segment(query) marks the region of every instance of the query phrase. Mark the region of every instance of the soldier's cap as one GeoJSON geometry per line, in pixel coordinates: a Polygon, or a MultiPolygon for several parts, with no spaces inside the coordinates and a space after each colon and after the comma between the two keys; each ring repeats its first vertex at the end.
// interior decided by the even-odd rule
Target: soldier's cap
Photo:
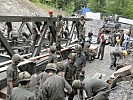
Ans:
{"type": "Polygon", "coordinates": [[[57,70],[60,71],[64,71],[64,66],[62,62],[57,62],[57,70]]]}
{"type": "Polygon", "coordinates": [[[22,61],[22,57],[18,54],[15,54],[13,55],[11,60],[14,62],[18,62],[22,61]]]}
{"type": "Polygon", "coordinates": [[[83,88],[84,84],[82,81],[78,80],[74,80],[72,84],[72,87],[75,89],[79,89],[83,88]]]}
{"type": "Polygon", "coordinates": [[[82,50],[82,46],[79,44],[75,46],[75,50],[77,51],[81,51],[82,50]]]}
{"type": "Polygon", "coordinates": [[[26,71],[19,73],[18,77],[19,81],[17,82],[30,81],[31,75],[26,71]]]}
{"type": "Polygon", "coordinates": [[[57,71],[57,65],[54,63],[48,63],[46,66],[45,72],[46,71],[47,72],[49,70],[57,71]]]}

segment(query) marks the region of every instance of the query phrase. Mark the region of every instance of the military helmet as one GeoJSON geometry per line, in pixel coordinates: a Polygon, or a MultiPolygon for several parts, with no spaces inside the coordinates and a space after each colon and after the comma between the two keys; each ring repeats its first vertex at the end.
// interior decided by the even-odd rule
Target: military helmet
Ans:
{"type": "Polygon", "coordinates": [[[75,89],[80,89],[81,87],[81,81],[79,80],[74,80],[72,84],[72,87],[75,89]]]}
{"type": "Polygon", "coordinates": [[[77,51],[81,51],[82,50],[82,46],[80,45],[76,45],[75,50],[77,51]]]}
{"type": "Polygon", "coordinates": [[[68,59],[72,59],[75,60],[76,58],[76,54],[74,53],[72,53],[68,55],[68,59]]]}
{"type": "Polygon", "coordinates": [[[12,57],[12,61],[15,62],[19,62],[23,59],[22,58],[19,54],[14,54],[12,57]]]}
{"type": "Polygon", "coordinates": [[[30,81],[30,79],[31,75],[26,71],[19,73],[18,77],[19,81],[19,82],[26,81],[30,81]]]}
{"type": "Polygon", "coordinates": [[[50,46],[50,52],[55,52],[56,50],[56,46],[50,46]]]}
{"type": "Polygon", "coordinates": [[[57,62],[57,70],[60,71],[64,71],[64,66],[62,62],[57,62]]]}
{"type": "Polygon", "coordinates": [[[45,71],[50,70],[57,71],[57,67],[56,64],[52,63],[48,63],[46,66],[46,67],[45,71]]]}

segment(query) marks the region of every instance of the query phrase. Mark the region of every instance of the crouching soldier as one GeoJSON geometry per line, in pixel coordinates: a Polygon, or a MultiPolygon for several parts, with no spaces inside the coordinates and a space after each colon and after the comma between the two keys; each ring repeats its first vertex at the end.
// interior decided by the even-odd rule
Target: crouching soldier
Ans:
{"type": "Polygon", "coordinates": [[[35,95],[35,94],[29,91],[28,91],[30,79],[30,74],[28,72],[24,71],[25,72],[21,72],[18,77],[19,81],[18,81],[20,85],[17,87],[13,88],[11,96],[11,100],[36,100],[35,95]]]}
{"type": "Polygon", "coordinates": [[[86,56],[86,60],[90,61],[90,62],[95,59],[95,58],[97,54],[93,49],[90,49],[90,44],[86,43],[85,43],[83,51],[84,52],[86,56]]]}
{"type": "Polygon", "coordinates": [[[76,79],[83,80],[84,76],[83,77],[84,71],[84,70],[86,63],[86,57],[84,53],[82,51],[82,46],[81,45],[77,45],[75,48],[76,54],[76,61],[75,62],[77,67],[76,70],[76,79]]]}
{"type": "Polygon", "coordinates": [[[128,51],[124,50],[125,51],[114,51],[110,53],[111,61],[110,69],[112,69],[116,68],[116,64],[118,56],[120,58],[126,57],[128,55],[128,51]]]}
{"type": "Polygon", "coordinates": [[[84,89],[85,90],[87,97],[89,100],[109,100],[107,99],[109,92],[108,93],[109,87],[109,85],[107,83],[100,79],[92,78],[87,78],[82,81],[78,80],[73,81],[72,87],[75,89],[81,89],[79,90],[84,89]]]}

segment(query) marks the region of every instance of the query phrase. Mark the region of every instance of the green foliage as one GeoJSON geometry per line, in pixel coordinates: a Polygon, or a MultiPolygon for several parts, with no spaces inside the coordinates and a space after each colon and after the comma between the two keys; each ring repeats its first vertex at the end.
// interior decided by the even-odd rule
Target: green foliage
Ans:
{"type": "Polygon", "coordinates": [[[82,7],[86,7],[86,6],[92,10],[90,11],[96,12],[100,12],[110,14],[116,14],[120,15],[124,17],[131,18],[132,20],[133,16],[133,0],[49,0],[51,1],[47,0],[29,0],[39,5],[45,5],[47,7],[48,4],[49,6],[64,10],[65,11],[70,14],[72,14],[74,10],[77,11],[81,10],[82,7]]]}

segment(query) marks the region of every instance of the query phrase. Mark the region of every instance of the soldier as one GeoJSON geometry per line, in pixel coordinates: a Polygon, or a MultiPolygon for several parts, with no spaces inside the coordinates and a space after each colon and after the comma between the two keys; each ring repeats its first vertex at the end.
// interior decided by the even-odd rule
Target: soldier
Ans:
{"type": "Polygon", "coordinates": [[[72,87],[75,89],[81,89],[79,90],[84,89],[87,95],[87,98],[90,100],[109,100],[107,99],[109,92],[108,93],[109,87],[109,85],[107,83],[100,79],[92,78],[87,78],[82,81],[78,80],[74,80],[72,84],[72,87]]]}
{"type": "Polygon", "coordinates": [[[76,55],[73,53],[71,53],[68,57],[67,63],[66,61],[64,65],[65,67],[64,71],[65,73],[65,77],[66,81],[70,84],[69,85],[73,86],[72,85],[73,80],[77,79],[76,78],[76,63],[75,65],[76,55]]]}
{"type": "Polygon", "coordinates": [[[57,73],[56,74],[60,76],[64,77],[64,66],[62,62],[57,62],[57,73]]]}
{"type": "Polygon", "coordinates": [[[62,48],[61,45],[61,38],[63,30],[63,27],[64,23],[62,19],[62,15],[58,15],[57,17],[58,19],[56,23],[56,44],[57,50],[60,50],[62,48]]]}
{"type": "Polygon", "coordinates": [[[7,100],[9,100],[11,92],[11,91],[13,88],[13,87],[17,86],[17,80],[18,74],[19,74],[17,65],[19,64],[22,59],[22,57],[18,54],[14,54],[12,58],[12,64],[8,67],[6,71],[7,77],[7,100]]]}
{"type": "Polygon", "coordinates": [[[84,27],[85,21],[83,14],[82,16],[81,14],[81,17],[78,23],[79,35],[78,39],[80,37],[84,38],[82,39],[85,40],[84,36],[85,37],[84,27]]]}
{"type": "Polygon", "coordinates": [[[76,62],[75,60],[77,68],[76,69],[76,79],[84,80],[82,79],[83,77],[82,78],[80,77],[84,74],[84,70],[86,63],[86,59],[85,55],[82,51],[82,46],[80,45],[76,45],[75,49],[76,53],[76,62]]]}
{"type": "Polygon", "coordinates": [[[28,90],[29,86],[30,78],[30,74],[28,72],[24,71],[25,72],[21,72],[18,77],[19,79],[19,83],[21,84],[17,87],[13,88],[11,95],[11,100],[36,100],[35,96],[36,95],[28,90]]]}
{"type": "Polygon", "coordinates": [[[110,43],[106,43],[106,39],[104,38],[104,34],[101,34],[100,36],[101,38],[100,45],[98,53],[98,57],[95,59],[99,59],[100,55],[101,55],[100,61],[101,60],[103,60],[104,55],[104,51],[105,45],[108,45],[110,43]]]}
{"type": "Polygon", "coordinates": [[[32,23],[32,45],[34,46],[36,43],[39,37],[39,32],[35,23],[36,22],[32,23]]]}
{"type": "Polygon", "coordinates": [[[10,32],[12,31],[12,23],[11,22],[7,22],[6,21],[5,26],[7,26],[7,34],[8,40],[10,36],[10,32]]]}
{"type": "Polygon", "coordinates": [[[64,78],[58,75],[56,75],[56,70],[57,72],[56,65],[54,63],[50,63],[48,64],[47,65],[45,70],[48,74],[48,77],[44,83],[43,84],[41,92],[40,91],[41,96],[41,100],[65,100],[65,90],[63,89],[66,89],[68,94],[70,94],[72,90],[71,86],[66,82],[64,78]]]}
{"type": "Polygon", "coordinates": [[[48,63],[56,63],[57,61],[56,46],[50,46],[50,55],[48,59],[48,63]]]}
{"type": "Polygon", "coordinates": [[[83,51],[86,56],[86,60],[90,61],[90,62],[95,59],[95,58],[97,54],[93,49],[90,49],[90,44],[86,43],[85,44],[83,50],[83,51]]]}
{"type": "Polygon", "coordinates": [[[53,11],[51,10],[48,12],[49,16],[49,17],[53,17],[53,11]]]}
{"type": "Polygon", "coordinates": [[[12,31],[11,34],[11,39],[13,43],[13,44],[17,44],[18,42],[18,32],[14,31],[12,31]]]}
{"type": "MultiPolygon", "coordinates": [[[[54,41],[54,39],[50,31],[50,28],[47,33],[48,33],[47,37],[48,37],[50,43],[48,44],[52,45],[54,41]]],[[[50,18],[51,17],[52,19],[53,15],[53,11],[51,9],[48,13],[50,18]]],[[[55,29],[55,22],[51,23],[52,26],[51,31],[54,31],[55,29]],[[54,25],[54,26],[53,27],[53,25],[54,25]]]]}
{"type": "Polygon", "coordinates": [[[114,51],[110,53],[111,61],[110,69],[112,69],[116,68],[116,62],[118,57],[121,58],[125,57],[129,54],[128,53],[127,51],[114,51]]]}

